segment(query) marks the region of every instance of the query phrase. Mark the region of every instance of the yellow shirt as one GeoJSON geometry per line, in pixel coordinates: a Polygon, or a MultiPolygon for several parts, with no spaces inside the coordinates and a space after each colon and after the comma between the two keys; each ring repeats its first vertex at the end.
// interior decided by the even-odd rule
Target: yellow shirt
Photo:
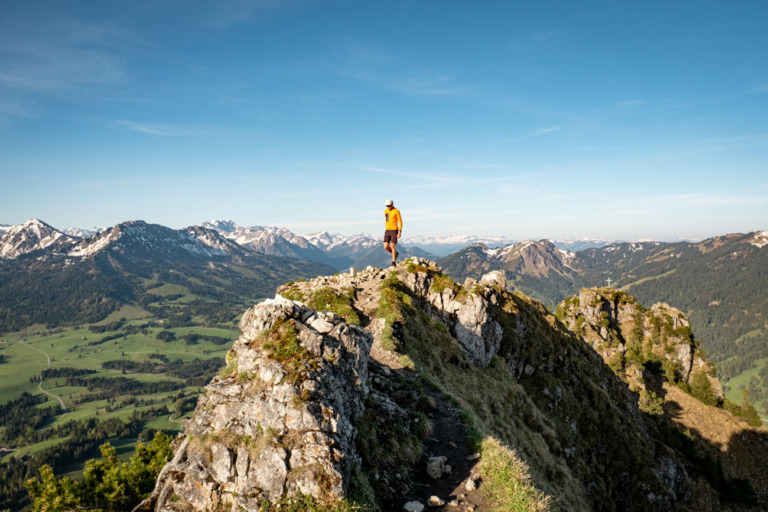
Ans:
{"type": "Polygon", "coordinates": [[[402,218],[398,209],[396,208],[391,209],[387,208],[384,213],[385,217],[385,230],[402,230],[402,224],[403,226],[402,218]]]}

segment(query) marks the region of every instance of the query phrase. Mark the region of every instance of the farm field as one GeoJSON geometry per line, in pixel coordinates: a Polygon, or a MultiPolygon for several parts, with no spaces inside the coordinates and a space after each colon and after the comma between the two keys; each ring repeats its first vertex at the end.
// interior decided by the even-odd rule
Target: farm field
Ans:
{"type": "MultiPolygon", "coordinates": [[[[0,371],[0,405],[9,403],[27,393],[34,397],[38,409],[57,407],[57,413],[46,418],[37,431],[44,436],[45,432],[66,423],[96,418],[100,421],[115,419],[126,422],[133,414],[161,409],[165,411],[143,421],[143,429],[178,431],[181,425],[178,412],[189,414],[202,388],[224,363],[224,355],[239,333],[234,327],[230,329],[191,326],[167,329],[136,317],[111,325],[107,322],[82,327],[45,332],[21,332],[2,335],[0,371]],[[102,331],[104,326],[117,328],[102,331]],[[63,401],[66,413],[60,408],[63,401]],[[179,400],[185,403],[177,408],[179,400]]],[[[3,440],[0,446],[14,451],[5,452],[0,462],[7,462],[12,457],[34,456],[57,444],[63,438],[52,438],[39,442],[6,446],[8,440],[3,440]]],[[[131,454],[138,439],[120,440],[120,452],[131,454]]],[[[0,426],[0,440],[2,436],[4,426],[0,426]]]]}

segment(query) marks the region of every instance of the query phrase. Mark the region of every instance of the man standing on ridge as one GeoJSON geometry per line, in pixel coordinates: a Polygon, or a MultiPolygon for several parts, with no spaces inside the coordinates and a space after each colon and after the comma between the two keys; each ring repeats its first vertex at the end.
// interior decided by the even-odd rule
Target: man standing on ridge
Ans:
{"type": "Polygon", "coordinates": [[[391,199],[388,199],[385,203],[386,208],[384,213],[385,219],[384,249],[392,254],[392,261],[391,266],[395,266],[398,254],[396,248],[397,241],[401,235],[403,221],[399,210],[395,208],[391,199]]]}

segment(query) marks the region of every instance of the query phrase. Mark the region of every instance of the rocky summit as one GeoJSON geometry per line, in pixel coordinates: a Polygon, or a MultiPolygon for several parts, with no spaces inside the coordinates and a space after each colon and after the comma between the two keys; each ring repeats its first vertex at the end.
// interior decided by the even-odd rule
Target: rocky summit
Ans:
{"type": "Polygon", "coordinates": [[[480,511],[531,510],[764,510],[767,505],[768,435],[716,401],[722,396],[684,314],[662,305],[647,310],[626,296],[587,289],[552,313],[535,300],[507,291],[503,273],[494,272],[458,285],[432,262],[414,258],[387,270],[373,268],[282,285],[276,296],[247,310],[240,323],[242,334],[227,355],[226,367],[212,380],[176,442],[174,459],[161,471],[154,493],[135,510],[175,511],[304,510],[421,510],[480,511]],[[708,375],[715,402],[703,403],[694,384],[696,374],[708,375]]]}
{"type": "Polygon", "coordinates": [[[349,325],[333,313],[313,311],[300,304],[279,296],[247,311],[240,324],[243,335],[233,346],[227,357],[229,364],[207,388],[185,430],[186,436],[172,463],[165,468],[158,484],[156,510],[215,510],[224,506],[256,511],[263,500],[278,500],[285,495],[312,495],[324,501],[342,500],[348,490],[352,466],[360,463],[354,445],[357,424],[362,417],[367,390],[368,360],[373,336],[356,325],[349,325]]]}

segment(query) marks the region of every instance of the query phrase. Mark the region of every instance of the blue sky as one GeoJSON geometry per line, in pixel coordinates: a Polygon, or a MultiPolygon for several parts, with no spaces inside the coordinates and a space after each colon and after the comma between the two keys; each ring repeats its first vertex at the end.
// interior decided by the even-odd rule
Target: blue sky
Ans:
{"type": "Polygon", "coordinates": [[[768,229],[768,6],[767,2],[480,1],[250,0],[133,2],[0,0],[0,224],[16,224],[35,216],[59,228],[105,226],[136,218],[178,228],[218,218],[249,225],[280,225],[301,233],[320,231],[379,234],[384,200],[391,197],[403,213],[406,235],[478,234],[528,238],[678,239],[768,229]]]}

